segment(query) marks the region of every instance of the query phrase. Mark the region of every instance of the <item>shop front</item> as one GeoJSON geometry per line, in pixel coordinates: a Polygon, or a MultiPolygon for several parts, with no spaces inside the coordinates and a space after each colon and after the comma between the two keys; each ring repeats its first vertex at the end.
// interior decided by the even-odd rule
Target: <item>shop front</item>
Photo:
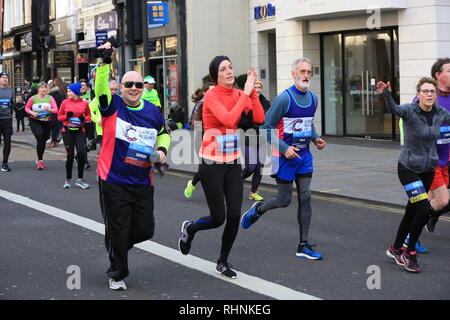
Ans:
{"type": "Polygon", "coordinates": [[[77,74],[78,68],[75,63],[75,58],[78,52],[78,49],[76,43],[76,31],[77,27],[76,22],[76,18],[74,16],[55,21],[51,23],[51,35],[55,36],[56,40],[56,47],[54,50],[50,50],[48,57],[48,62],[51,72],[51,78],[59,77],[68,84],[74,82],[75,76],[77,74]]]}
{"type": "Polygon", "coordinates": [[[276,44],[277,94],[292,84],[291,64],[297,57],[308,57],[313,63],[313,74],[311,89],[320,97],[319,108],[315,118],[316,128],[320,134],[371,139],[399,140],[398,119],[390,113],[376,91],[376,85],[378,81],[390,82],[393,88],[393,96],[397,103],[410,103],[416,94],[415,85],[422,76],[429,76],[432,64],[439,58],[448,56],[450,41],[448,37],[448,21],[442,18],[442,14],[448,9],[447,5],[440,1],[424,0],[420,2],[411,1],[381,0],[374,3],[370,0],[350,0],[346,1],[324,0],[298,0],[286,1],[250,0],[250,17],[251,62],[260,72],[262,79],[269,64],[271,54],[267,52],[268,43],[266,35],[274,31],[276,35],[276,44]],[[269,16],[269,8],[274,15],[274,19],[269,16]]]}
{"type": "Polygon", "coordinates": [[[394,96],[398,96],[399,86],[398,28],[386,28],[381,30],[368,31],[364,30],[355,30],[321,35],[322,105],[323,133],[329,135],[359,137],[373,139],[389,139],[393,140],[397,138],[397,122],[395,118],[388,110],[376,91],[376,81],[390,82],[394,89],[394,96]]]}
{"type": "MultiPolygon", "coordinates": [[[[182,80],[186,83],[187,79],[182,79],[181,74],[181,57],[183,53],[180,38],[180,16],[176,14],[178,12],[175,1],[169,1],[166,3],[157,2],[148,5],[148,42],[147,40],[148,58],[147,69],[142,68],[141,70],[145,77],[149,75],[155,78],[156,84],[155,88],[158,92],[165,117],[168,116],[170,102],[176,101],[187,108],[187,103],[186,94],[182,94],[181,89],[182,80]]],[[[134,63],[136,69],[139,63],[134,63]]],[[[133,65],[133,60],[129,62],[133,65]]],[[[144,51],[141,46],[140,50],[144,51]]]]}
{"type": "Polygon", "coordinates": [[[20,56],[20,52],[16,50],[15,45],[14,36],[10,36],[12,37],[7,37],[2,40],[3,55],[1,57],[2,72],[7,72],[9,75],[9,86],[15,90],[16,94],[20,93],[22,85],[22,76],[23,78],[22,70],[22,66],[20,56]]]}
{"type": "MultiPolygon", "coordinates": [[[[93,77],[92,71],[97,59],[93,55],[93,49],[102,44],[107,39],[111,37],[117,37],[118,23],[118,17],[116,12],[114,11],[99,13],[99,10],[104,10],[104,8],[97,5],[87,9],[87,12],[80,18],[83,22],[83,32],[78,42],[78,47],[79,51],[76,60],[79,78],[89,79],[91,81],[93,77]]],[[[118,57],[121,57],[120,47],[117,55],[113,55],[113,61],[111,67],[111,77],[118,79],[120,78],[119,69],[120,71],[118,57]]]]}

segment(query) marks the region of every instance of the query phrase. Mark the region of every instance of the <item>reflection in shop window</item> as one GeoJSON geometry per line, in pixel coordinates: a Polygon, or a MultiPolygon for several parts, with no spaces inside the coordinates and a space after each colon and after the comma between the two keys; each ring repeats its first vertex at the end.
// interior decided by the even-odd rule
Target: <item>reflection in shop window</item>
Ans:
{"type": "Polygon", "coordinates": [[[149,40],[149,51],[150,57],[157,57],[162,56],[162,43],[161,39],[158,39],[154,40],[149,40]]]}
{"type": "Polygon", "coordinates": [[[177,53],[177,37],[169,37],[165,39],[165,55],[176,55],[177,53]]]}

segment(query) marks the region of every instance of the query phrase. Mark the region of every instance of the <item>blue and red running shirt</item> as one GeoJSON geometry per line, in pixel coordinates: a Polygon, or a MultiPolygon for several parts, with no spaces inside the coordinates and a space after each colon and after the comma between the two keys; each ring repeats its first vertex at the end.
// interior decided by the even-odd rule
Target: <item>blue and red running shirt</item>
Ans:
{"type": "Polygon", "coordinates": [[[100,105],[99,109],[102,116],[103,138],[98,163],[98,177],[105,181],[118,184],[127,184],[145,186],[153,186],[150,157],[156,150],[163,150],[166,154],[170,144],[170,136],[166,130],[164,117],[155,105],[143,99],[138,107],[129,107],[119,95],[111,95],[108,88],[109,65],[98,66],[95,87],[95,94],[99,97],[100,105]],[[108,99],[106,103],[105,95],[108,99]]]}

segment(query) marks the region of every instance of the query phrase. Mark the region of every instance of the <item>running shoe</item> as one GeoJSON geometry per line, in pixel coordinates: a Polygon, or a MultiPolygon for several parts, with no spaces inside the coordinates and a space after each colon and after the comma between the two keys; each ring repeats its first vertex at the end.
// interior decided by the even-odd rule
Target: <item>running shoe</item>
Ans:
{"type": "Polygon", "coordinates": [[[36,169],[39,170],[43,170],[45,168],[45,164],[44,164],[43,160],[36,160],[35,162],[37,166],[36,169]]]}
{"type": "Polygon", "coordinates": [[[304,258],[311,260],[319,260],[323,258],[323,256],[322,254],[317,252],[312,249],[313,245],[312,245],[308,243],[304,243],[299,245],[296,254],[297,257],[304,258]]]}
{"type": "Polygon", "coordinates": [[[86,183],[83,179],[77,179],[75,183],[75,185],[79,187],[84,190],[89,188],[90,186],[90,185],[86,183]]]}
{"type": "Polygon", "coordinates": [[[192,180],[189,180],[186,187],[184,191],[184,194],[186,198],[191,198],[193,193],[196,189],[196,187],[192,184],[192,180]]]}
{"type": "Polygon", "coordinates": [[[67,189],[71,188],[71,181],[68,179],[66,179],[64,185],[63,184],[63,189],[67,189]]]}
{"type": "Polygon", "coordinates": [[[259,196],[258,192],[254,192],[256,193],[250,193],[249,198],[249,200],[262,201],[265,199],[260,195],[259,196]]]}
{"type": "MultiPolygon", "coordinates": [[[[415,250],[420,254],[424,254],[427,253],[427,248],[421,246],[420,240],[418,240],[415,246],[415,250]]],[[[407,248],[409,243],[410,237],[409,233],[403,245],[404,248],[407,248]]]]}
{"type": "Polygon", "coordinates": [[[261,201],[258,201],[253,204],[251,208],[242,215],[241,220],[241,224],[244,229],[247,229],[258,220],[261,215],[258,210],[262,203],[261,201]]]}
{"type": "Polygon", "coordinates": [[[226,262],[220,263],[218,261],[216,268],[216,272],[220,274],[226,278],[231,279],[236,279],[237,275],[236,272],[231,269],[232,267],[233,269],[232,265],[226,262]]]}
{"type": "Polygon", "coordinates": [[[0,170],[3,172],[10,172],[11,170],[9,166],[7,165],[9,164],[4,164],[2,165],[0,170]]]}
{"type": "Polygon", "coordinates": [[[417,252],[415,251],[407,252],[407,250],[404,250],[404,251],[400,257],[400,258],[403,263],[404,267],[407,271],[417,273],[421,272],[421,270],[418,264],[417,257],[417,252]]]}
{"type": "Polygon", "coordinates": [[[404,248],[403,247],[399,248],[401,249],[395,250],[392,244],[387,250],[386,252],[387,256],[395,260],[396,264],[400,266],[404,266],[404,264],[402,260],[401,261],[401,256],[404,250],[404,248]]]}
{"type": "Polygon", "coordinates": [[[439,219],[439,215],[437,214],[432,214],[430,217],[428,222],[425,227],[428,232],[433,233],[435,229],[436,223],[437,223],[439,219]]]}
{"type": "Polygon", "coordinates": [[[183,255],[187,255],[189,252],[191,248],[191,244],[194,237],[189,235],[188,231],[187,230],[188,226],[192,224],[194,222],[192,221],[187,220],[183,222],[181,229],[181,236],[179,240],[178,245],[180,251],[183,255]]]}
{"type": "Polygon", "coordinates": [[[111,290],[119,291],[123,291],[127,289],[125,282],[123,280],[117,281],[114,280],[110,278],[109,281],[109,286],[111,290]]]}

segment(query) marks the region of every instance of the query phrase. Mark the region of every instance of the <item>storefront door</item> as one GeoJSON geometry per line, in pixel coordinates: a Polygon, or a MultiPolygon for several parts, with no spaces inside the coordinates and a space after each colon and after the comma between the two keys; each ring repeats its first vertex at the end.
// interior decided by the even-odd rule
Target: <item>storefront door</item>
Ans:
{"type": "Polygon", "coordinates": [[[360,137],[375,139],[392,139],[396,137],[394,129],[396,124],[391,114],[384,105],[384,101],[376,93],[376,82],[381,80],[385,82],[390,81],[394,88],[398,88],[398,82],[395,76],[398,65],[396,54],[398,46],[395,35],[395,30],[380,30],[382,31],[356,32],[323,36],[322,47],[324,51],[323,58],[324,68],[324,106],[325,128],[326,134],[360,137]]]}

